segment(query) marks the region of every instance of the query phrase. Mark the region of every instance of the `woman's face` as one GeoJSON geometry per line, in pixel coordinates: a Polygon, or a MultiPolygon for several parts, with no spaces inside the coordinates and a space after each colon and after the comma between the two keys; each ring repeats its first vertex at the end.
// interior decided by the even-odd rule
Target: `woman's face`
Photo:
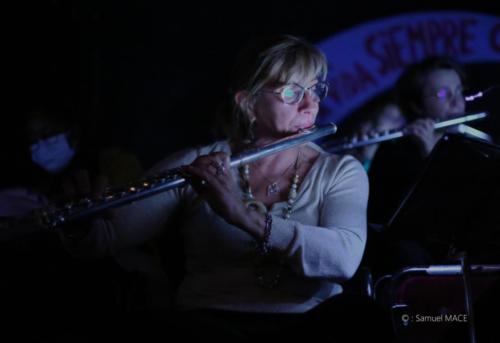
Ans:
{"type": "MultiPolygon", "coordinates": [[[[272,138],[279,138],[293,134],[300,130],[313,126],[315,122],[319,109],[319,104],[320,100],[314,91],[315,86],[318,82],[316,78],[302,80],[293,80],[286,85],[269,88],[265,88],[256,95],[251,115],[255,117],[256,122],[254,134],[256,138],[261,138],[265,137],[272,138]],[[281,94],[287,95],[289,88],[285,87],[292,84],[299,85],[298,89],[306,89],[301,100],[296,103],[290,104],[283,101],[281,94]]],[[[297,85],[291,88],[297,89],[297,85]]]]}
{"type": "Polygon", "coordinates": [[[404,118],[398,106],[393,104],[387,104],[382,110],[377,120],[375,129],[378,131],[386,131],[394,129],[398,129],[404,125],[404,118]]]}
{"type": "Polygon", "coordinates": [[[423,79],[423,94],[421,114],[425,117],[442,120],[450,116],[464,114],[465,110],[465,101],[463,95],[463,87],[459,76],[456,71],[449,69],[438,69],[427,74],[423,79]]]}

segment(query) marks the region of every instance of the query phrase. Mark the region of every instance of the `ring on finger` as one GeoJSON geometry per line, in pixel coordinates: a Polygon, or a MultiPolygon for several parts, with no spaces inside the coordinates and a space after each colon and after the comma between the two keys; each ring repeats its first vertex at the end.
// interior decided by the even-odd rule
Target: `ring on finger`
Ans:
{"type": "Polygon", "coordinates": [[[212,161],[210,164],[215,168],[215,175],[218,176],[224,175],[226,174],[226,170],[224,162],[216,162],[212,161]]]}

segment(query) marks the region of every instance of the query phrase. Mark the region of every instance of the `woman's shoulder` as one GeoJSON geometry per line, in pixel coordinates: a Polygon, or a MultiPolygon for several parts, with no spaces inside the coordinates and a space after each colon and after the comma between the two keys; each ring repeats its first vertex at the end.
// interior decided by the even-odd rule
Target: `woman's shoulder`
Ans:
{"type": "Polygon", "coordinates": [[[347,178],[359,181],[367,180],[366,172],[361,163],[357,159],[350,155],[333,154],[325,151],[319,147],[315,147],[309,144],[308,146],[316,150],[319,154],[317,164],[317,169],[316,171],[321,180],[326,183],[334,183],[340,179],[347,178]]]}
{"type": "Polygon", "coordinates": [[[364,169],[361,163],[357,159],[352,156],[348,154],[336,154],[330,153],[326,151],[319,146],[313,143],[309,143],[307,146],[308,148],[314,150],[318,154],[318,158],[320,163],[323,167],[327,168],[332,171],[341,168],[345,168],[364,169]]]}

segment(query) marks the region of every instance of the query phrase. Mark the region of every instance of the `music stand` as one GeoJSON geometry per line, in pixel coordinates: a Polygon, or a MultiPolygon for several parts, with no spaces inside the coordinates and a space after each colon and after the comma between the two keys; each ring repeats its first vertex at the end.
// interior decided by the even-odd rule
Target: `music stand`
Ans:
{"type": "Polygon", "coordinates": [[[388,232],[395,237],[420,241],[429,249],[434,258],[438,260],[445,258],[450,246],[467,253],[475,263],[490,263],[495,261],[481,260],[491,252],[500,252],[500,146],[460,135],[452,134],[445,134],[432,151],[427,163],[419,178],[388,222],[388,232]],[[473,256],[480,257],[477,261],[473,256]]]}

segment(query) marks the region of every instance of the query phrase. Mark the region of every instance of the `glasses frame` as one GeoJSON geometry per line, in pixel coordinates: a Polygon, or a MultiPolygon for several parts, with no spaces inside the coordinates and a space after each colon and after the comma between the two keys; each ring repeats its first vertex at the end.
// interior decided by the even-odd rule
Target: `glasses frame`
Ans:
{"type": "Polygon", "coordinates": [[[453,91],[447,87],[443,87],[436,91],[435,94],[429,95],[424,96],[423,99],[433,99],[437,100],[441,102],[450,102],[460,97],[465,100],[466,96],[465,93],[465,89],[462,87],[458,87],[453,91]],[[445,94],[441,94],[439,93],[444,93],[445,94]]]}
{"type": "Polygon", "coordinates": [[[275,94],[280,96],[280,98],[283,103],[293,105],[299,103],[303,100],[306,91],[313,93],[316,98],[317,98],[319,102],[326,98],[327,94],[328,94],[329,86],[328,82],[324,81],[319,81],[311,86],[306,88],[297,83],[291,83],[283,85],[281,91],[276,91],[265,89],[260,90],[258,93],[262,92],[267,93],[275,94]],[[301,90],[300,96],[295,100],[290,102],[285,100],[286,99],[285,92],[289,89],[286,89],[290,86],[298,86],[301,90]],[[323,95],[321,96],[312,89],[319,85],[323,85],[325,90],[323,95]]]}

